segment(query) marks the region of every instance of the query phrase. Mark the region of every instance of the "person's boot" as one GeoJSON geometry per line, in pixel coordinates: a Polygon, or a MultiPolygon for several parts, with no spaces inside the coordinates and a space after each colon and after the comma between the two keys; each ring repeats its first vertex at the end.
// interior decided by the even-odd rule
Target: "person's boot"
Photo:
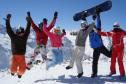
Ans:
{"type": "Polygon", "coordinates": [[[18,78],[21,78],[22,76],[23,75],[18,75],[18,78]]]}
{"type": "Polygon", "coordinates": [[[97,74],[93,74],[92,73],[91,78],[93,78],[97,77],[97,74]]]}
{"type": "Polygon", "coordinates": [[[72,67],[71,66],[67,66],[66,69],[71,69],[72,67]]]}
{"type": "Polygon", "coordinates": [[[108,76],[112,76],[113,75],[117,73],[114,73],[110,72],[108,76]]]}
{"type": "Polygon", "coordinates": [[[126,78],[125,74],[124,75],[120,75],[120,77],[118,78],[123,79],[125,76],[126,78]]]}
{"type": "Polygon", "coordinates": [[[10,74],[13,76],[16,74],[12,73],[10,74]]]}
{"type": "Polygon", "coordinates": [[[80,73],[76,76],[79,78],[82,77],[83,73],[84,72],[80,73]]]}

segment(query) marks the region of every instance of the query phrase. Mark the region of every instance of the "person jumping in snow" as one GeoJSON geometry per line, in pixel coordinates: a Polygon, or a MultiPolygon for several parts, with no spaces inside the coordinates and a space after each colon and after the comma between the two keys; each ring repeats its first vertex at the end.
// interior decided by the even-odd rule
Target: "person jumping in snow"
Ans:
{"type": "Polygon", "coordinates": [[[86,20],[81,23],[81,27],[78,33],[77,34],[75,42],[76,47],[74,51],[74,54],[70,60],[70,62],[69,66],[66,67],[66,69],[71,69],[73,67],[74,63],[75,61],[76,63],[78,73],[77,77],[79,78],[82,77],[83,73],[83,69],[81,61],[82,61],[83,57],[85,54],[84,55],[85,47],[86,40],[89,34],[95,26],[94,22],[88,25],[87,21],[86,20]]]}
{"type": "Polygon", "coordinates": [[[63,57],[61,48],[62,44],[62,37],[66,34],[65,29],[62,30],[62,34],[59,28],[55,28],[54,27],[53,32],[49,32],[47,28],[46,29],[47,24],[47,20],[45,17],[43,20],[43,30],[47,36],[49,36],[52,49],[51,47],[48,53],[47,52],[47,56],[48,58],[52,57],[50,62],[50,60],[48,61],[47,62],[47,67],[45,68],[49,69],[49,68],[54,66],[58,64],[61,64],[63,61],[63,57]]]}
{"type": "Polygon", "coordinates": [[[98,35],[99,34],[103,36],[108,36],[112,37],[112,55],[110,69],[111,73],[108,75],[111,76],[115,74],[116,74],[116,59],[117,59],[119,67],[120,75],[120,77],[124,77],[125,76],[125,72],[123,64],[124,49],[124,45],[123,40],[124,36],[126,36],[126,31],[124,31],[124,30],[120,28],[120,26],[118,22],[115,22],[113,26],[113,30],[109,32],[104,32],[98,31],[98,35]]]}
{"type": "MultiPolygon", "coordinates": [[[[97,77],[98,67],[98,63],[99,57],[101,53],[110,58],[111,56],[111,51],[110,51],[104,46],[101,36],[95,32],[93,31],[95,30],[92,30],[89,35],[89,39],[91,48],[93,48],[93,58],[92,67],[92,71],[91,78],[97,77]]],[[[93,19],[96,19],[97,16],[97,22],[96,29],[100,31],[101,31],[101,21],[99,12],[97,12],[93,17],[93,19]]]]}
{"type": "MultiPolygon", "coordinates": [[[[43,22],[42,22],[37,26],[33,21],[31,17],[30,12],[28,12],[28,15],[30,18],[31,25],[34,30],[36,34],[36,40],[37,46],[34,51],[34,55],[31,57],[33,57],[30,62],[31,65],[33,60],[34,61],[36,56],[40,53],[44,61],[45,59],[46,61],[46,57],[47,53],[46,48],[48,37],[43,30],[43,22]]],[[[54,15],[53,19],[49,26],[47,28],[48,32],[49,31],[54,27],[58,14],[58,12],[55,12],[54,15]]],[[[27,67],[27,69],[30,69],[30,67],[27,67]]]]}
{"type": "Polygon", "coordinates": [[[17,74],[19,79],[20,78],[21,78],[24,73],[26,69],[25,55],[26,51],[26,45],[27,41],[30,31],[30,25],[31,27],[30,18],[28,17],[26,17],[27,25],[26,24],[26,29],[25,31],[23,27],[18,27],[20,28],[16,29],[16,33],[15,31],[14,33],[11,27],[10,22],[11,14],[7,14],[6,19],[5,17],[6,25],[6,29],[7,33],[9,36],[11,40],[11,46],[12,56],[10,69],[11,75],[13,75],[17,74]]]}

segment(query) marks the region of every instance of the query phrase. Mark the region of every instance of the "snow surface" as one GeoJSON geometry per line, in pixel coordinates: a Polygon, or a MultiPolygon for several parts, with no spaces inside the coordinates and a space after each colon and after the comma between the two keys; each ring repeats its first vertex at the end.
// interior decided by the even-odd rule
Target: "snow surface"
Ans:
{"type": "MultiPolygon", "coordinates": [[[[11,44],[10,39],[6,33],[0,32],[0,70],[0,84],[126,84],[126,77],[122,79],[119,79],[119,73],[118,66],[116,67],[117,73],[117,74],[112,77],[108,77],[107,75],[109,74],[110,70],[109,71],[110,65],[110,59],[107,58],[101,54],[99,62],[98,71],[98,77],[94,78],[95,79],[90,78],[90,76],[92,72],[92,54],[93,50],[90,48],[89,43],[89,39],[87,39],[86,46],[86,50],[85,52],[87,56],[87,59],[83,59],[83,67],[84,73],[82,78],[78,78],[76,77],[77,73],[76,66],[69,70],[66,70],[65,67],[69,64],[69,60],[72,55],[73,50],[75,46],[74,44],[75,40],[75,36],[71,36],[68,31],[67,34],[63,39],[63,44],[65,45],[61,48],[63,48],[64,59],[65,59],[63,63],[47,70],[46,69],[46,65],[45,63],[41,63],[32,67],[31,70],[26,70],[25,74],[23,75],[21,79],[18,79],[16,75],[11,77],[9,69],[9,65],[11,54],[11,50],[10,48],[11,44]]],[[[27,61],[28,61],[33,52],[34,49],[36,44],[35,39],[35,35],[33,31],[31,31],[28,41],[27,46],[27,50],[26,57],[27,61]]],[[[103,41],[105,45],[105,46],[109,48],[109,42],[107,38],[103,37],[103,41]]],[[[125,60],[126,58],[124,58],[124,64],[126,70],[126,62],[125,60]]],[[[47,47],[49,48],[50,47],[49,40],[48,43],[47,47]]],[[[126,39],[123,40],[125,40],[124,42],[126,45],[126,39]]],[[[0,28],[1,29],[5,29],[5,26],[4,28],[0,28]]],[[[41,59],[42,58],[38,56],[38,58],[39,58],[41,59]]],[[[4,31],[6,30],[1,30],[4,31]]],[[[126,49],[125,52],[126,54],[126,49]]]]}

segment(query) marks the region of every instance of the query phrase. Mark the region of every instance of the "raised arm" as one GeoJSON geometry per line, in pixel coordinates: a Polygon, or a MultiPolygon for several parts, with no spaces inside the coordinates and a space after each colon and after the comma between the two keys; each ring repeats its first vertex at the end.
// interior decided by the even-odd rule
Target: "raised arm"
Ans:
{"type": "Polygon", "coordinates": [[[97,22],[96,29],[100,30],[101,32],[101,23],[100,14],[98,14],[97,17],[97,22]]]}
{"type": "Polygon", "coordinates": [[[102,36],[112,36],[112,33],[110,32],[104,32],[98,31],[97,33],[102,36]]]}
{"type": "Polygon", "coordinates": [[[47,28],[49,32],[52,28],[53,28],[56,22],[57,16],[58,16],[58,12],[55,12],[54,15],[53,19],[47,28]]]}
{"type": "Polygon", "coordinates": [[[47,25],[47,19],[45,17],[43,20],[43,30],[46,34],[46,35],[50,37],[51,35],[50,31],[48,31],[46,27],[47,25]]]}
{"type": "Polygon", "coordinates": [[[9,36],[11,37],[15,35],[11,27],[10,22],[11,14],[7,14],[5,21],[6,21],[6,30],[9,36]]]}
{"type": "Polygon", "coordinates": [[[30,32],[31,23],[30,22],[30,17],[28,17],[30,16],[26,17],[27,25],[26,24],[25,36],[27,36],[27,38],[30,32]]]}
{"type": "Polygon", "coordinates": [[[31,25],[35,32],[38,32],[39,30],[37,26],[32,19],[31,16],[30,12],[27,12],[27,14],[30,20],[31,25]]]}

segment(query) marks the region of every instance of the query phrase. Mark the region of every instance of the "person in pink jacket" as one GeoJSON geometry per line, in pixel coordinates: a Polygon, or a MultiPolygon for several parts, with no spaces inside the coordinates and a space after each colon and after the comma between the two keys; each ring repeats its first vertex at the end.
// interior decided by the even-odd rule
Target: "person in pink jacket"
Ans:
{"type": "Polygon", "coordinates": [[[62,50],[61,51],[62,42],[62,38],[66,33],[64,29],[62,30],[62,34],[59,28],[55,28],[54,27],[53,32],[49,32],[46,27],[47,25],[47,20],[45,17],[43,20],[43,30],[45,33],[50,39],[51,47],[52,47],[48,53],[47,52],[47,57],[51,58],[51,62],[50,60],[48,61],[47,62],[47,69],[58,64],[62,63],[63,59],[62,50]]]}

